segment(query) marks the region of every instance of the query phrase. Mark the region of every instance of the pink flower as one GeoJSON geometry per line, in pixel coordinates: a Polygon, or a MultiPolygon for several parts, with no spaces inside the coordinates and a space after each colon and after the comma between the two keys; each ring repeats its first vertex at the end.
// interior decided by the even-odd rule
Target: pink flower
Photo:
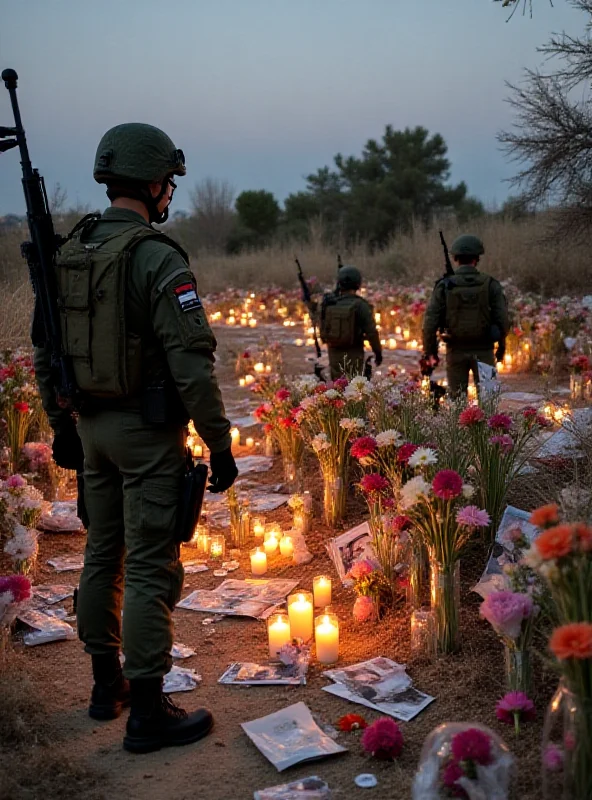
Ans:
{"type": "Polygon", "coordinates": [[[532,407],[527,407],[522,410],[522,415],[525,420],[532,420],[536,419],[538,412],[536,408],[532,407]]]}
{"type": "Polygon", "coordinates": [[[347,387],[348,383],[348,379],[344,377],[343,377],[336,379],[333,383],[333,387],[338,390],[343,390],[347,387]]]}
{"type": "Polygon", "coordinates": [[[435,495],[440,498],[446,500],[451,500],[461,495],[463,486],[463,482],[461,477],[455,470],[442,470],[435,475],[432,484],[432,488],[435,495]]]}
{"type": "Polygon", "coordinates": [[[564,759],[563,751],[556,745],[552,743],[549,743],[546,748],[543,754],[543,764],[546,769],[551,772],[558,772],[563,769],[564,759]]]}
{"type": "Polygon", "coordinates": [[[460,762],[465,761],[471,761],[483,765],[488,765],[491,761],[491,740],[485,733],[478,729],[474,728],[470,728],[456,734],[453,738],[451,744],[452,753],[455,759],[460,762]]]}
{"type": "Polygon", "coordinates": [[[406,443],[401,446],[398,451],[397,456],[397,461],[402,464],[406,465],[408,463],[409,459],[418,448],[418,446],[410,443],[406,443]]]}
{"type": "Polygon", "coordinates": [[[511,417],[505,414],[495,414],[490,417],[488,421],[488,427],[492,430],[509,431],[512,425],[512,421],[511,417]]]}
{"type": "Polygon", "coordinates": [[[275,397],[280,403],[289,399],[291,395],[290,391],[286,388],[281,388],[276,392],[275,397]]]}
{"type": "Polygon", "coordinates": [[[498,445],[505,453],[511,451],[514,445],[514,441],[511,436],[507,434],[497,435],[490,437],[489,442],[492,445],[498,445]]]}
{"type": "Polygon", "coordinates": [[[387,491],[390,485],[388,480],[378,473],[371,473],[363,476],[359,485],[363,493],[367,495],[378,495],[387,491]]]}
{"type": "Polygon", "coordinates": [[[0,594],[6,592],[10,592],[13,598],[13,602],[19,603],[30,598],[31,596],[31,584],[29,579],[24,576],[19,575],[1,576],[0,579],[0,594]]]}
{"type": "Polygon", "coordinates": [[[533,613],[533,601],[529,595],[507,591],[492,592],[483,602],[480,607],[480,615],[490,623],[498,635],[514,639],[519,637],[523,620],[528,618],[533,613]]]}
{"type": "Polygon", "coordinates": [[[457,512],[456,519],[457,523],[465,527],[472,528],[486,527],[490,524],[491,520],[489,516],[485,510],[481,510],[476,506],[471,505],[464,507],[457,512]]]}
{"type": "Polygon", "coordinates": [[[372,436],[365,436],[364,437],[360,437],[354,440],[351,446],[351,455],[355,458],[359,459],[366,458],[373,454],[377,448],[377,442],[372,436]]]}
{"type": "Polygon", "coordinates": [[[459,416],[459,424],[468,427],[477,424],[485,419],[485,413],[477,406],[469,406],[463,410],[459,416]]]}
{"type": "Polygon", "coordinates": [[[534,720],[536,713],[534,705],[525,693],[517,691],[513,691],[506,694],[496,705],[496,713],[497,719],[506,724],[514,725],[518,736],[520,722],[525,722],[534,720]]]}
{"type": "Polygon", "coordinates": [[[443,785],[454,792],[455,796],[466,797],[466,794],[462,788],[462,787],[456,785],[456,782],[465,775],[464,771],[458,762],[454,760],[450,760],[446,765],[442,771],[441,777],[443,785]]]}
{"type": "Polygon", "coordinates": [[[348,576],[356,580],[358,580],[373,572],[375,570],[374,566],[370,561],[366,559],[362,559],[353,564],[351,568],[348,573],[348,576]]]}
{"type": "Polygon", "coordinates": [[[27,485],[26,480],[19,474],[13,474],[7,478],[5,484],[7,488],[21,488],[27,485]]]}
{"type": "Polygon", "coordinates": [[[397,724],[391,719],[387,717],[382,717],[377,720],[371,725],[364,730],[361,742],[364,750],[376,758],[384,760],[391,760],[399,756],[402,750],[403,744],[403,736],[397,724]]]}
{"type": "Polygon", "coordinates": [[[372,597],[364,596],[357,597],[353,607],[353,616],[356,622],[360,622],[362,623],[374,618],[376,609],[372,597]]]}
{"type": "Polygon", "coordinates": [[[395,530],[403,532],[409,529],[412,525],[412,521],[408,516],[404,515],[398,515],[392,519],[391,523],[391,527],[395,530]]]}

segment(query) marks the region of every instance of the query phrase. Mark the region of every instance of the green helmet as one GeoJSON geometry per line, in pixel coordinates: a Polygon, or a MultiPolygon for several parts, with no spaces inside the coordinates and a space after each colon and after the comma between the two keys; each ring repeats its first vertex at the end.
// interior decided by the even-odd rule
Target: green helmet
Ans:
{"type": "Polygon", "coordinates": [[[472,256],[479,256],[485,253],[482,240],[473,235],[465,234],[458,237],[453,243],[450,249],[450,253],[455,256],[463,255],[472,256]]]}
{"type": "Polygon", "coordinates": [[[150,125],[141,123],[127,123],[113,127],[104,134],[98,146],[94,165],[93,176],[98,183],[108,183],[120,181],[135,181],[147,183],[161,183],[172,174],[182,176],[186,174],[185,161],[183,151],[176,148],[172,140],[160,129],[150,125]]]}
{"type": "Polygon", "coordinates": [[[339,269],[337,282],[340,289],[347,290],[356,290],[360,288],[362,283],[362,276],[359,270],[355,266],[345,265],[339,269]]]}

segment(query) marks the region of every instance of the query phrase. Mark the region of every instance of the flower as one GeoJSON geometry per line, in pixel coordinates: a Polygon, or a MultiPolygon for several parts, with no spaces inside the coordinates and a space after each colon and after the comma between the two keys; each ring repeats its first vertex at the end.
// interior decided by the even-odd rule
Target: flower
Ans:
{"type": "Polygon", "coordinates": [[[575,659],[580,660],[592,658],[592,624],[585,622],[576,622],[564,625],[557,628],[553,631],[549,644],[551,650],[558,660],[562,661],[570,659],[575,659]]]}
{"type": "Polygon", "coordinates": [[[432,488],[435,495],[444,500],[450,500],[459,496],[462,492],[463,484],[461,476],[455,470],[442,470],[435,475],[432,484],[432,488]]]}
{"type": "Polygon", "coordinates": [[[24,576],[18,575],[0,576],[0,594],[10,592],[12,598],[12,602],[19,603],[31,597],[31,584],[29,579],[24,576]]]}
{"type": "Polygon", "coordinates": [[[481,604],[480,609],[480,615],[490,623],[498,635],[514,639],[519,637],[523,620],[528,618],[533,612],[533,601],[529,595],[507,591],[491,592],[481,604]]]}
{"type": "Polygon", "coordinates": [[[477,406],[468,406],[459,414],[459,424],[463,426],[472,426],[484,420],[485,416],[484,412],[477,406]]]}
{"type": "Polygon", "coordinates": [[[503,698],[499,700],[496,706],[496,713],[497,719],[506,724],[514,725],[517,736],[518,735],[520,722],[526,722],[534,720],[536,713],[534,705],[532,701],[524,692],[514,691],[506,694],[503,698]]]}
{"type": "Polygon", "coordinates": [[[458,761],[452,760],[447,763],[442,772],[442,782],[446,788],[454,790],[459,789],[464,792],[465,791],[456,786],[456,782],[466,774],[464,772],[458,761]]]}
{"type": "Polygon", "coordinates": [[[437,456],[435,451],[432,448],[418,447],[408,460],[409,467],[414,468],[428,466],[437,463],[437,456]]]}
{"type": "Polygon", "coordinates": [[[398,451],[397,456],[397,461],[402,464],[406,465],[408,463],[409,459],[418,448],[418,446],[410,443],[406,443],[401,446],[398,451]]]}
{"type": "Polygon", "coordinates": [[[462,489],[462,494],[465,499],[471,499],[474,495],[476,490],[472,485],[467,483],[468,484],[463,484],[462,489]]]}
{"type": "Polygon", "coordinates": [[[18,411],[20,413],[28,413],[30,408],[29,404],[26,402],[22,401],[18,401],[13,404],[14,409],[18,411]]]}
{"type": "Polygon", "coordinates": [[[486,527],[490,524],[491,520],[488,514],[485,510],[481,510],[476,506],[470,505],[460,509],[457,513],[456,520],[459,524],[465,527],[471,528],[486,527]]]}
{"type": "Polygon", "coordinates": [[[491,740],[485,733],[478,729],[474,728],[470,728],[456,734],[453,738],[451,744],[452,753],[455,759],[460,762],[465,761],[472,761],[482,765],[488,765],[491,761],[491,740]]]}
{"type": "Polygon", "coordinates": [[[340,427],[350,431],[359,430],[364,428],[366,424],[364,419],[359,418],[342,418],[339,423],[340,427]]]}
{"type": "Polygon", "coordinates": [[[312,447],[315,452],[318,453],[328,449],[330,449],[331,445],[326,434],[324,433],[318,433],[312,440],[312,447]]]}
{"type": "Polygon", "coordinates": [[[333,382],[333,387],[341,391],[342,391],[347,387],[348,383],[348,379],[346,377],[342,377],[337,379],[333,382]]]}
{"type": "Polygon", "coordinates": [[[375,568],[369,560],[365,559],[361,559],[353,564],[348,573],[348,577],[358,580],[373,572],[375,568]]]}
{"type": "Polygon", "coordinates": [[[503,451],[508,452],[512,449],[514,445],[514,441],[511,436],[507,434],[497,435],[490,437],[489,442],[492,445],[498,445],[503,451]]]}
{"type": "Polygon", "coordinates": [[[275,397],[279,402],[283,402],[289,399],[291,395],[290,391],[286,388],[281,388],[276,392],[275,397]]]}
{"type": "Polygon", "coordinates": [[[378,447],[380,448],[393,445],[397,446],[401,443],[402,439],[401,435],[395,430],[390,429],[385,431],[378,433],[375,438],[378,447]]]}
{"type": "Polygon", "coordinates": [[[290,416],[284,417],[279,419],[279,426],[285,429],[294,429],[298,428],[298,424],[296,418],[290,416]]]}
{"type": "Polygon", "coordinates": [[[366,753],[369,753],[376,758],[384,760],[391,760],[399,756],[402,750],[403,744],[403,736],[397,724],[391,719],[387,717],[382,717],[377,720],[371,725],[365,729],[362,738],[362,746],[366,753]]]}
{"type": "Polygon", "coordinates": [[[535,509],[531,514],[529,520],[530,523],[537,527],[543,528],[547,528],[559,522],[558,512],[559,508],[557,504],[548,504],[535,509]]]}
{"type": "Polygon", "coordinates": [[[355,458],[359,459],[366,458],[373,454],[377,448],[377,442],[372,436],[364,436],[354,440],[351,446],[351,455],[355,458]]]}
{"type": "Polygon", "coordinates": [[[14,527],[14,535],[5,545],[4,552],[11,556],[14,561],[24,561],[35,556],[38,550],[37,536],[33,531],[29,530],[18,524],[14,527]]]}
{"type": "Polygon", "coordinates": [[[565,524],[549,528],[541,533],[535,540],[534,545],[538,551],[543,560],[553,560],[569,554],[572,550],[574,543],[573,527],[565,524]]]}
{"type": "Polygon", "coordinates": [[[543,754],[543,764],[546,769],[551,772],[558,772],[562,770],[564,762],[564,755],[562,750],[556,745],[552,743],[549,743],[546,748],[543,754]]]}
{"type": "Polygon", "coordinates": [[[339,398],[340,397],[340,393],[335,389],[331,388],[332,389],[327,389],[327,390],[324,394],[325,398],[329,400],[335,400],[339,398]]]}
{"type": "Polygon", "coordinates": [[[408,530],[412,525],[412,520],[408,516],[404,515],[399,515],[392,518],[391,523],[391,527],[395,530],[402,532],[408,530]]]}
{"type": "Polygon", "coordinates": [[[495,414],[490,417],[487,423],[489,428],[492,430],[506,431],[505,432],[509,431],[512,425],[512,418],[505,414],[495,414]]]}
{"type": "Polygon", "coordinates": [[[376,612],[375,605],[371,597],[364,596],[357,597],[353,607],[353,616],[356,622],[365,622],[373,618],[376,612]]]}
{"type": "Polygon", "coordinates": [[[354,713],[343,715],[338,721],[337,725],[340,730],[346,732],[351,732],[357,730],[362,730],[368,727],[368,724],[362,716],[354,713]]]}
{"type": "Polygon", "coordinates": [[[6,479],[5,484],[6,488],[21,488],[27,485],[27,481],[19,474],[13,474],[6,479]]]}
{"type": "Polygon", "coordinates": [[[363,476],[359,485],[364,494],[371,495],[375,495],[383,493],[388,490],[390,485],[388,480],[378,473],[370,473],[363,476]]]}
{"type": "Polygon", "coordinates": [[[430,484],[420,475],[411,479],[401,488],[400,497],[400,505],[403,510],[410,508],[418,502],[419,498],[428,494],[430,489],[430,484]]]}

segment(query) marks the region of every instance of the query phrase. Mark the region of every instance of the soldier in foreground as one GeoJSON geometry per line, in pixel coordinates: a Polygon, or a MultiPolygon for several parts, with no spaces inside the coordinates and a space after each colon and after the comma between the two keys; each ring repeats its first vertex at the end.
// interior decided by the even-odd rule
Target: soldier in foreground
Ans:
{"type": "Polygon", "coordinates": [[[431,369],[438,364],[438,331],[446,343],[446,366],[449,391],[453,397],[467,392],[470,371],[476,384],[479,380],[478,361],[493,366],[504,358],[505,341],[509,326],[506,301],[501,284],[495,279],[477,270],[480,256],[484,253],[484,245],[478,237],[470,235],[462,235],[453,242],[450,251],[457,266],[453,276],[445,276],[437,282],[424,317],[423,330],[424,361],[431,369]],[[494,345],[496,341],[498,346],[494,357],[494,345]]]}
{"type": "Polygon", "coordinates": [[[344,376],[361,375],[364,370],[364,339],[368,340],[375,356],[377,367],[382,363],[382,349],[374,318],[372,306],[356,293],[362,285],[362,275],[356,267],[346,265],[339,268],[337,282],[337,293],[324,296],[321,307],[320,318],[320,334],[322,341],[328,345],[331,380],[344,376]]]}
{"type": "Polygon", "coordinates": [[[196,282],[183,249],[150,225],[166,221],[175,186],[174,177],[187,174],[183,154],[163,131],[149,125],[133,123],[112,127],[99,142],[94,168],[95,181],[105,184],[111,205],[102,215],[91,215],[80,222],[56,259],[56,273],[62,316],[63,345],[72,362],[82,400],[77,427],[70,412],[60,408],[52,390],[48,356],[44,347],[36,347],[35,364],[45,409],[56,434],[54,451],[80,453],[80,438],[84,455],[85,498],[90,522],[78,603],[78,632],[92,658],[94,685],[88,714],[95,719],[113,719],[131,704],[124,747],[133,752],[148,752],[166,746],[189,744],[210,733],[214,720],[206,708],[188,714],[162,693],[163,676],[171,669],[172,626],[171,613],[180,597],[184,575],[176,533],[177,511],[185,465],[185,426],[190,418],[211,451],[211,491],[222,492],[232,485],[238,473],[231,451],[230,428],[213,368],[216,343],[198,295],[196,282]],[[119,659],[122,636],[122,605],[125,663],[122,674],[119,659]]]}

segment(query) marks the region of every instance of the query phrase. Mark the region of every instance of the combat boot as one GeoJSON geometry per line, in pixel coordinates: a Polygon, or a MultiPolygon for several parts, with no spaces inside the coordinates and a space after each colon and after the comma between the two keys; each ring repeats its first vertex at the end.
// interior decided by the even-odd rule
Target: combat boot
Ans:
{"type": "Polygon", "coordinates": [[[146,753],[170,746],[180,746],[192,743],[208,735],[213,727],[213,716],[206,708],[189,713],[174,704],[172,700],[162,692],[162,678],[149,679],[134,679],[130,681],[131,697],[131,709],[123,742],[124,749],[134,753],[146,753]]]}
{"type": "Polygon", "coordinates": [[[130,690],[129,683],[123,676],[118,652],[113,654],[99,655],[92,655],[92,665],[94,681],[89,708],[89,716],[94,719],[103,721],[117,719],[121,714],[123,709],[130,705],[130,690]]]}

